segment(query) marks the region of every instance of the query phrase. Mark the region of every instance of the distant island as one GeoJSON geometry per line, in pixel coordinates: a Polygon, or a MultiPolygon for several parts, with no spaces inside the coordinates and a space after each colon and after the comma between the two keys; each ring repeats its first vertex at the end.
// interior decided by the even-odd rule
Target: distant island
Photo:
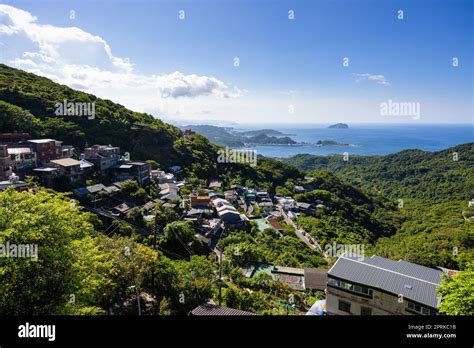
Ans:
{"type": "Polygon", "coordinates": [[[338,124],[331,125],[327,128],[343,129],[347,129],[350,127],[347,124],[343,123],[336,123],[338,124]]]}
{"type": "Polygon", "coordinates": [[[221,146],[238,147],[242,147],[264,145],[293,145],[298,144],[294,140],[286,136],[282,133],[278,131],[270,129],[255,130],[249,131],[237,131],[228,127],[227,128],[208,125],[189,125],[185,127],[192,130],[204,136],[214,143],[221,146]]]}
{"type": "Polygon", "coordinates": [[[330,140],[318,140],[316,144],[314,145],[319,146],[351,146],[350,144],[342,143],[336,142],[338,141],[330,140]]]}
{"type": "Polygon", "coordinates": [[[292,134],[285,134],[279,131],[271,129],[262,129],[260,130],[238,131],[236,129],[234,132],[239,135],[244,136],[248,136],[248,137],[261,135],[262,134],[269,136],[288,136],[292,134]]]}

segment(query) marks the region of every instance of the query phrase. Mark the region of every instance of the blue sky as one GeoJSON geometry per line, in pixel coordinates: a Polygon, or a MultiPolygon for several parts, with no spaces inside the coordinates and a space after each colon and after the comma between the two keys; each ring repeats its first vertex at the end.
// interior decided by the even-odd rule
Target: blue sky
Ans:
{"type": "Polygon", "coordinates": [[[26,1],[0,1],[14,7],[0,7],[0,62],[44,75],[57,81],[119,102],[135,110],[149,112],[169,120],[218,120],[226,122],[317,123],[345,122],[398,123],[473,123],[473,1],[447,1],[362,1],[351,0],[327,1],[246,1],[199,0],[177,1],[26,1]],[[387,101],[420,103],[421,117],[406,115],[380,115],[380,104],[387,101]],[[404,20],[397,19],[397,10],[404,10],[404,20]],[[453,56],[459,59],[459,67],[452,67],[453,56]],[[178,19],[180,9],[185,11],[185,20],[178,19]],[[288,18],[289,9],[296,13],[293,21],[288,18]],[[349,58],[349,67],[343,67],[343,57],[349,58]],[[239,57],[239,67],[234,66],[234,57],[239,57]],[[75,10],[75,19],[70,18],[70,10],[75,10]],[[25,18],[24,11],[37,18],[25,18]]]}

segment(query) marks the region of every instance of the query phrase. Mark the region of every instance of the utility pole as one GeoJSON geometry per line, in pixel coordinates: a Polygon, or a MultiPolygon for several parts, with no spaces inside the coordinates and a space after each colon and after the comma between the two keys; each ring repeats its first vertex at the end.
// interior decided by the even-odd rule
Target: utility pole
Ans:
{"type": "Polygon", "coordinates": [[[218,296],[219,302],[219,307],[221,304],[221,297],[222,279],[222,260],[223,250],[220,251],[219,264],[219,292],[218,296]]]}
{"type": "Polygon", "coordinates": [[[138,306],[139,316],[141,316],[141,308],[140,293],[138,287],[136,287],[137,297],[138,306]]]}
{"type": "Polygon", "coordinates": [[[131,289],[135,289],[136,291],[137,298],[138,310],[139,316],[141,316],[141,309],[140,296],[138,286],[134,285],[129,287],[131,289]]]}
{"type": "MultiPolygon", "coordinates": [[[[155,219],[153,229],[153,250],[156,251],[157,234],[158,226],[158,209],[159,208],[155,207],[155,219]]],[[[154,287],[155,274],[155,270],[153,266],[152,271],[152,286],[154,287]]]]}

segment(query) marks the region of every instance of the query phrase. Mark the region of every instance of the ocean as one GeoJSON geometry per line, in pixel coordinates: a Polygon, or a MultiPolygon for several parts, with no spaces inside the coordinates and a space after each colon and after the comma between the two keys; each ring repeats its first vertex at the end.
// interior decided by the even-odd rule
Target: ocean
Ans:
{"type": "Polygon", "coordinates": [[[293,140],[300,142],[315,143],[319,140],[332,140],[346,144],[350,144],[354,146],[326,146],[318,147],[310,145],[294,146],[258,146],[254,147],[258,154],[268,157],[289,157],[300,154],[326,155],[347,153],[361,155],[385,155],[408,149],[418,149],[428,151],[439,151],[457,145],[474,141],[474,124],[465,125],[400,125],[350,124],[348,129],[331,129],[326,125],[309,125],[305,126],[267,125],[244,125],[234,126],[235,130],[273,129],[289,135],[293,140]]]}

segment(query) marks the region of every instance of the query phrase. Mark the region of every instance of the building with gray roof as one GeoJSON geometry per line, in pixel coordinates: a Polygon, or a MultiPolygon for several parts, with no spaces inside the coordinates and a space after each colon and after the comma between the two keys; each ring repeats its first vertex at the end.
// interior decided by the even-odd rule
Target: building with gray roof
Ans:
{"type": "Polygon", "coordinates": [[[365,257],[344,253],[336,262],[328,272],[327,289],[327,309],[329,314],[351,314],[355,315],[382,314],[396,314],[400,315],[415,314],[422,314],[426,315],[435,314],[438,308],[438,302],[437,289],[440,285],[442,271],[411,263],[403,260],[395,261],[377,256],[365,257]]]}

